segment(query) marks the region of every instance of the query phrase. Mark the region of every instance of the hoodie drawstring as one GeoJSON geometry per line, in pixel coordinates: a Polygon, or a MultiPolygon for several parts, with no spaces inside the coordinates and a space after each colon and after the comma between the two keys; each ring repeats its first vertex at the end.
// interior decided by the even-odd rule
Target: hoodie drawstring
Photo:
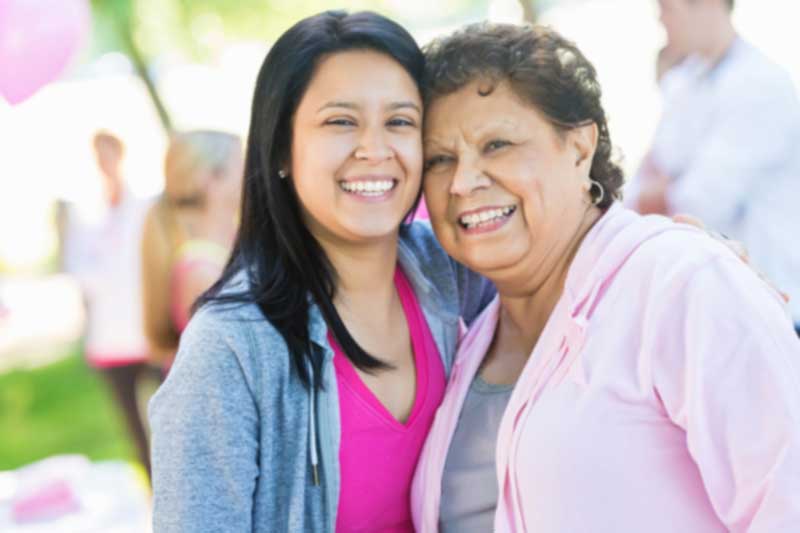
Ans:
{"type": "Polygon", "coordinates": [[[316,393],[315,378],[313,366],[307,358],[306,364],[309,380],[308,394],[309,398],[309,431],[310,459],[313,477],[313,482],[314,486],[320,486],[319,473],[319,462],[316,433],[317,435],[315,410],[316,412],[316,393]]]}

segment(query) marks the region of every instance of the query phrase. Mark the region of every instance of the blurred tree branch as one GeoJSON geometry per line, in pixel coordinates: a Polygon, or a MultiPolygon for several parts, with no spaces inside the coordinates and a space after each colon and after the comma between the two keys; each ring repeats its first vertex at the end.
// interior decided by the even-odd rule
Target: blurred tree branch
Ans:
{"type": "Polygon", "coordinates": [[[147,62],[134,37],[135,31],[134,0],[92,0],[92,8],[100,24],[104,24],[111,29],[111,47],[119,48],[130,57],[136,72],[145,85],[149,96],[156,109],[161,123],[168,135],[173,132],[173,124],[168,111],[165,106],[157,87],[148,70],[147,62]]]}

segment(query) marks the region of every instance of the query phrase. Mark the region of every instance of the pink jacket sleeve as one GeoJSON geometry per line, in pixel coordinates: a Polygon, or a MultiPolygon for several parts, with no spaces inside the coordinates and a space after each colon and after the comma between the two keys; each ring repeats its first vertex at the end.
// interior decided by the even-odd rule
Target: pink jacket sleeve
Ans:
{"type": "Polygon", "coordinates": [[[645,349],[651,354],[653,385],[670,419],[686,431],[688,448],[699,469],[711,502],[720,519],[732,532],[795,533],[800,531],[800,344],[780,301],[765,284],[733,257],[718,256],[686,275],[664,280],[651,316],[645,321],[645,349]]]}

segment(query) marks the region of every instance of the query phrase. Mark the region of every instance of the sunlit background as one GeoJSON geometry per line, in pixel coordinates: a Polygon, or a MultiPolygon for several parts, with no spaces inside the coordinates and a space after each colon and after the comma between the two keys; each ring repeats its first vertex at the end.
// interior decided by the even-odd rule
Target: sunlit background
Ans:
{"type": "MultiPolygon", "coordinates": [[[[160,190],[163,180],[161,164],[166,138],[153,103],[114,27],[114,17],[126,18],[160,96],[176,128],[217,128],[245,134],[254,77],[272,38],[300,18],[325,8],[372,9],[391,15],[409,28],[421,44],[461,24],[486,18],[499,21],[520,21],[523,13],[518,0],[471,1],[383,0],[342,2],[258,0],[180,2],[176,0],[95,1],[94,30],[89,41],[60,82],[48,85],[28,100],[12,108],[0,98],[0,272],[8,275],[46,271],[55,246],[51,217],[53,201],[58,198],[87,203],[96,202],[98,182],[89,144],[91,133],[99,128],[110,129],[127,143],[126,174],[136,195],[152,195],[160,190]]],[[[654,55],[664,42],[655,0],[552,0],[539,2],[539,20],[573,39],[596,65],[603,85],[612,134],[628,173],[635,167],[650,139],[660,108],[654,80],[654,55]]],[[[796,82],[800,82],[800,43],[795,28],[800,12],[800,3],[789,0],[738,0],[734,19],[742,34],[791,72],[796,82]]]]}
{"type": "MultiPolygon", "coordinates": [[[[144,81],[145,73],[175,129],[214,128],[245,135],[254,78],[272,39],[302,17],[329,8],[372,9],[391,16],[409,28],[421,44],[465,23],[486,19],[519,23],[524,15],[520,0],[370,0],[331,2],[307,0],[92,0],[92,31],[63,75],[14,107],[0,98],[0,301],[6,310],[0,309],[0,471],[16,469],[25,464],[59,453],[81,453],[93,459],[133,459],[118,419],[100,387],[75,361],[83,318],[79,293],[69,280],[55,273],[56,237],[54,218],[56,201],[65,200],[82,205],[87,213],[100,212],[99,180],[91,148],[91,135],[98,129],[111,130],[125,142],[125,174],[135,195],[155,196],[163,186],[162,162],[167,138],[162,120],[144,81]],[[79,437],[66,437],[62,427],[80,423],[79,409],[87,409],[92,420],[79,437]],[[84,397],[70,406],[52,407],[41,395],[55,395],[63,387],[63,398],[84,397]]],[[[540,23],[551,25],[575,42],[598,67],[613,138],[627,174],[636,167],[651,139],[661,105],[655,82],[655,57],[665,38],[657,19],[657,0],[541,0],[529,3],[540,23]]],[[[800,6],[798,0],[737,0],[734,21],[741,33],[792,74],[796,86],[800,86],[800,40],[797,35],[800,6]]],[[[0,509],[4,495],[3,479],[0,475],[0,509]]]]}

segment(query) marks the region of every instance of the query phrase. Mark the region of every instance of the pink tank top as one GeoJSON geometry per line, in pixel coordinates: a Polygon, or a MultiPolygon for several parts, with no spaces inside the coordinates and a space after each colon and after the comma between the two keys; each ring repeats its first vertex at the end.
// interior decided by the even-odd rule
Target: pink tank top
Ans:
{"type": "Polygon", "coordinates": [[[435,343],[409,282],[398,266],[395,275],[395,285],[408,323],[416,368],[416,395],[410,416],[405,423],[398,422],[362,381],[353,366],[329,332],[328,340],[335,353],[334,358],[339,396],[341,424],[340,467],[341,486],[336,525],[336,533],[345,533],[367,531],[377,533],[414,533],[410,510],[410,486],[421,450],[443,396],[446,382],[442,361],[435,343]]]}
{"type": "Polygon", "coordinates": [[[178,304],[182,301],[183,282],[191,270],[205,265],[210,265],[221,272],[226,262],[229,251],[221,245],[212,241],[199,239],[189,239],[182,244],[176,252],[171,275],[171,300],[170,311],[174,327],[180,333],[184,330],[190,318],[189,310],[183,308],[178,304]]]}

